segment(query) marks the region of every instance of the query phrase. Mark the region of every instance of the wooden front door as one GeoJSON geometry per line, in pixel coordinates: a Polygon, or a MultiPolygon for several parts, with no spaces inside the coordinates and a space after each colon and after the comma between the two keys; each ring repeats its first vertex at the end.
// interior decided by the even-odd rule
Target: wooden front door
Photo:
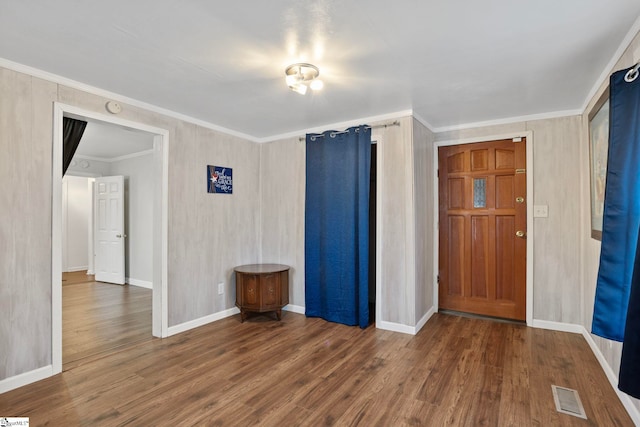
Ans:
{"type": "Polygon", "coordinates": [[[519,143],[511,139],[444,147],[439,147],[439,308],[524,321],[526,314],[526,141],[523,137],[519,143]]]}

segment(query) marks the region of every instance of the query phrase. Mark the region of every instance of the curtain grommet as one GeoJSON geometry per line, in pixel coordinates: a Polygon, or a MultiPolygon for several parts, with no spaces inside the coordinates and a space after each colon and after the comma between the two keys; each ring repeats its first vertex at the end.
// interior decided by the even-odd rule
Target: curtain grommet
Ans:
{"type": "Polygon", "coordinates": [[[637,78],[640,74],[639,68],[640,67],[636,66],[632,68],[626,73],[626,74],[624,78],[626,82],[630,83],[636,80],[637,78]]]}

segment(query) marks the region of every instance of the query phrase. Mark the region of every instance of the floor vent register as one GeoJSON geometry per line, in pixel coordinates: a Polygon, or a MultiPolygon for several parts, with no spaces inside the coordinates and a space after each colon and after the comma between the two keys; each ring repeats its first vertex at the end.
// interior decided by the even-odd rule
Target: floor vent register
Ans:
{"type": "Polygon", "coordinates": [[[575,390],[554,385],[551,385],[557,411],[561,413],[570,415],[584,419],[587,419],[581,400],[580,400],[578,392],[575,390]]]}

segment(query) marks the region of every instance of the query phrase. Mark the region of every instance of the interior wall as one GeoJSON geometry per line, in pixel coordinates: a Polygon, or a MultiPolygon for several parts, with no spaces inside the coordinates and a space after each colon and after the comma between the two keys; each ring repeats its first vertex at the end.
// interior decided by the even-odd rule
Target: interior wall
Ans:
{"type": "Polygon", "coordinates": [[[414,168],[415,228],[415,266],[416,272],[415,287],[415,300],[416,322],[420,321],[429,311],[435,308],[433,299],[435,282],[435,272],[433,250],[434,228],[435,223],[433,201],[433,194],[435,190],[433,148],[434,134],[417,120],[413,119],[414,168]]]}
{"type": "Polygon", "coordinates": [[[305,307],[305,231],[304,227],[306,159],[305,142],[295,137],[260,145],[260,175],[261,225],[261,262],[290,265],[289,303],[299,307],[305,307]]]}
{"type": "Polygon", "coordinates": [[[52,122],[53,118],[52,107],[57,95],[57,84],[5,69],[0,67],[0,149],[3,154],[0,158],[0,180],[3,184],[0,190],[0,214],[0,313],[0,379],[6,378],[51,364],[51,180],[52,122]]]}
{"type": "Polygon", "coordinates": [[[153,153],[149,153],[142,155],[121,160],[111,163],[109,175],[124,175],[125,189],[125,233],[127,237],[125,241],[125,275],[128,283],[146,286],[151,286],[153,279],[153,244],[153,153]]]}
{"type": "Polygon", "coordinates": [[[415,285],[415,223],[413,141],[413,120],[410,116],[399,119],[400,125],[375,130],[383,138],[378,144],[377,152],[379,160],[377,172],[379,176],[378,182],[381,184],[378,188],[381,216],[377,219],[381,226],[381,234],[379,238],[383,246],[379,248],[380,258],[380,290],[381,300],[377,302],[380,306],[381,321],[400,325],[415,326],[416,322],[415,285]]]}
{"type": "MultiPolygon", "coordinates": [[[[105,115],[106,98],[0,67],[0,148],[5,155],[0,156],[0,177],[5,184],[0,191],[0,204],[12,208],[0,210],[0,313],[0,380],[38,369],[51,364],[51,268],[52,154],[53,106],[55,101],[105,115]]],[[[233,266],[257,261],[259,254],[259,146],[255,143],[208,129],[154,112],[124,104],[120,118],[165,129],[169,131],[168,248],[168,287],[169,327],[234,307],[235,289],[232,280],[233,266]],[[234,168],[234,195],[213,195],[206,192],[206,168],[208,164],[234,168]],[[225,282],[225,294],[218,296],[216,283],[225,282]]]]}
{"type": "Polygon", "coordinates": [[[62,263],[63,261],[62,271],[66,272],[87,270],[89,266],[89,250],[88,246],[89,224],[89,216],[91,213],[91,206],[92,201],[89,193],[88,184],[88,178],[66,175],[63,179],[63,189],[62,193],[63,197],[62,206],[63,215],[62,232],[62,263]]]}
{"type": "Polygon", "coordinates": [[[565,117],[467,129],[436,134],[436,141],[455,140],[512,134],[525,131],[533,131],[533,145],[534,171],[527,165],[528,173],[533,173],[534,195],[527,195],[527,203],[548,206],[548,218],[534,218],[534,233],[528,232],[528,238],[534,238],[533,295],[533,318],[537,320],[579,324],[582,318],[580,253],[581,249],[581,164],[579,160],[583,142],[582,133],[582,120],[580,116],[565,117]]]}
{"type": "MultiPolygon", "coordinates": [[[[583,282],[583,307],[584,315],[582,324],[587,330],[591,331],[596,286],[600,255],[601,242],[590,237],[591,226],[590,164],[588,115],[601,95],[605,91],[609,84],[608,78],[600,87],[588,104],[582,117],[582,131],[584,139],[581,149],[580,163],[582,167],[581,172],[581,207],[583,215],[581,234],[584,242],[582,254],[583,260],[582,264],[583,282]]],[[[622,343],[605,339],[592,334],[591,336],[616,376],[619,372],[622,349],[622,343]]],[[[640,55],[640,33],[638,33],[614,67],[613,72],[630,67],[640,60],[640,56],[634,58],[634,52],[639,52],[635,55],[640,55]]],[[[640,410],[640,400],[631,398],[635,406],[640,410]]]]}

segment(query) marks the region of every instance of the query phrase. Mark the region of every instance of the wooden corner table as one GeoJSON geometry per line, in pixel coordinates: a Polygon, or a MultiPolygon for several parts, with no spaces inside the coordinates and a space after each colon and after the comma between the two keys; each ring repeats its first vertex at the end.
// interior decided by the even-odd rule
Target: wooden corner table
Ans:
{"type": "Polygon", "coordinates": [[[289,287],[288,283],[290,266],[277,264],[252,264],[235,267],[236,275],[236,301],[235,305],[240,309],[241,319],[241,323],[246,320],[247,312],[266,312],[275,311],[278,320],[281,320],[281,314],[282,308],[289,303],[289,287]]]}

